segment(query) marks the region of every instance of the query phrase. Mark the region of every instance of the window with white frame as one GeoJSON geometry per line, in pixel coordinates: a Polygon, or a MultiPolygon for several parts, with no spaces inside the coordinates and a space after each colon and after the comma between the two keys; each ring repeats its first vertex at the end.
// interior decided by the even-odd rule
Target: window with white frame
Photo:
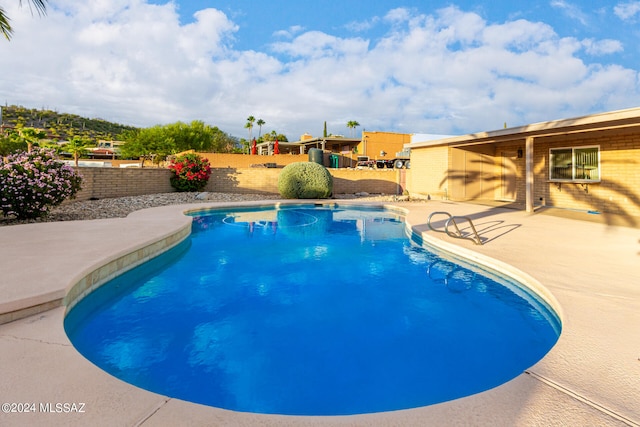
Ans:
{"type": "Polygon", "coordinates": [[[599,146],[584,146],[586,147],[562,148],[554,148],[550,149],[549,164],[549,179],[553,181],[562,181],[599,182],[601,177],[600,168],[600,150],[599,146]]]}

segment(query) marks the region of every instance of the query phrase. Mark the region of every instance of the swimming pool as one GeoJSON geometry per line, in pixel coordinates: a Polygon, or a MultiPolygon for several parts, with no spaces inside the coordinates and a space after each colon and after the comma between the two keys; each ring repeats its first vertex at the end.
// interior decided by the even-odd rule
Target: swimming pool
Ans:
{"type": "Polygon", "coordinates": [[[480,392],[508,381],[543,357],[559,337],[560,325],[555,313],[531,292],[508,278],[498,279],[478,266],[466,268],[421,247],[408,239],[401,214],[383,209],[331,206],[293,205],[255,209],[215,210],[195,216],[191,238],[157,258],[118,277],[87,296],[68,313],[64,326],[73,344],[83,355],[106,371],[134,385],[172,397],[237,411],[305,415],[335,415],[386,411],[428,405],[480,392]]]}

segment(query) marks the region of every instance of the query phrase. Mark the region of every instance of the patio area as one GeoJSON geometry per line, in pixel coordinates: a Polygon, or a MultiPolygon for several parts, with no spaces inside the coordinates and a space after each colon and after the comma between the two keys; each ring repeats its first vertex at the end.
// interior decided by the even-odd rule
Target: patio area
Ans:
{"type": "MultiPolygon", "coordinates": [[[[190,207],[201,209],[204,204],[167,206],[135,212],[126,218],[22,225],[0,227],[0,321],[8,322],[0,325],[0,364],[2,372],[0,426],[176,426],[385,426],[466,425],[481,426],[588,425],[609,426],[640,425],[640,243],[640,229],[623,220],[579,213],[541,211],[531,214],[510,208],[444,201],[400,202],[392,204],[407,210],[407,222],[429,245],[508,269],[512,267],[541,284],[557,303],[564,327],[558,343],[541,361],[508,383],[476,395],[426,407],[384,413],[334,417],[300,417],[239,413],[195,404],[148,392],[116,379],[84,359],[70,343],[63,329],[64,307],[59,306],[72,285],[82,281],[89,290],[94,283],[112,276],[122,265],[142,262],[155,251],[162,251],[189,233],[190,219],[181,213],[190,207]],[[478,245],[427,229],[427,216],[436,210],[471,217],[484,245],[478,245]],[[35,411],[5,413],[5,404],[34,404],[35,411]],[[43,310],[17,319],[16,312],[36,304],[43,310]]],[[[441,228],[445,221],[434,219],[434,225],[441,228]]],[[[265,204],[261,202],[245,202],[243,206],[265,204]]],[[[358,203],[339,200],[338,204],[358,203]]]]}

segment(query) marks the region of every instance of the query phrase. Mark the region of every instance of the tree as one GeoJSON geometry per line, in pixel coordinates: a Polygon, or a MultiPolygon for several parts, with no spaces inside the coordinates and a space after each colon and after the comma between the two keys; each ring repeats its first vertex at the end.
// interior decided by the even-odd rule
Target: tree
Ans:
{"type": "Polygon", "coordinates": [[[125,143],[121,152],[122,158],[140,158],[143,162],[148,159],[155,160],[161,160],[172,154],[192,150],[203,152],[233,152],[236,146],[237,141],[216,127],[212,127],[200,121],[193,121],[189,124],[178,122],[162,126],[158,125],[136,131],[128,131],[124,137],[125,143]]]}
{"type": "Polygon", "coordinates": [[[355,128],[361,125],[356,121],[348,121],[346,126],[351,129],[352,136],[355,137],[355,128]]]}
{"type": "Polygon", "coordinates": [[[121,152],[122,158],[139,158],[141,161],[141,167],[144,167],[145,160],[165,159],[168,155],[175,153],[175,146],[174,142],[162,126],[156,124],[156,126],[135,131],[127,132],[125,136],[125,143],[122,148],[121,152]]]}
{"type": "Polygon", "coordinates": [[[17,134],[13,132],[8,134],[0,137],[0,157],[5,156],[17,151],[26,151],[27,145],[25,141],[18,138],[16,138],[17,134]]]}
{"type": "Polygon", "coordinates": [[[202,122],[197,120],[187,124],[178,122],[164,126],[164,129],[169,139],[173,140],[176,152],[180,152],[190,150],[201,151],[209,151],[213,146],[214,129],[202,122]]]}
{"type": "Polygon", "coordinates": [[[263,135],[263,140],[266,141],[275,141],[276,139],[280,142],[288,142],[288,141],[287,137],[283,134],[279,134],[274,130],[270,131],[272,132],[263,135]]]}
{"type": "Polygon", "coordinates": [[[238,148],[238,139],[233,137],[222,131],[216,127],[214,127],[213,130],[214,131],[212,147],[210,151],[224,153],[231,153],[235,152],[238,148]]]}
{"type": "Polygon", "coordinates": [[[247,118],[247,122],[245,125],[245,129],[246,127],[249,131],[249,141],[252,141],[252,132],[253,124],[255,121],[256,120],[254,116],[250,116],[247,118]]]}
{"type": "Polygon", "coordinates": [[[27,148],[27,152],[31,152],[33,150],[33,146],[37,144],[41,140],[46,137],[46,133],[43,131],[28,127],[17,126],[14,130],[10,131],[10,135],[9,137],[18,143],[22,143],[26,144],[27,148]]]}
{"type": "MultiPolygon", "coordinates": [[[[13,33],[13,30],[10,24],[10,20],[6,15],[3,9],[0,6],[0,32],[4,35],[7,40],[10,40],[13,33]]],[[[30,6],[32,5],[37,11],[40,16],[41,16],[46,14],[46,4],[47,0],[29,0],[30,6]]],[[[20,5],[22,5],[22,0],[20,0],[20,5]]]]}
{"type": "Polygon", "coordinates": [[[66,152],[71,153],[74,159],[75,167],[78,168],[79,158],[87,152],[87,148],[88,142],[86,138],[75,136],[66,144],[64,148],[66,152]]]}
{"type": "Polygon", "coordinates": [[[262,119],[258,119],[256,123],[259,127],[259,135],[258,139],[260,139],[261,135],[261,129],[264,124],[266,124],[266,122],[262,119]]]}

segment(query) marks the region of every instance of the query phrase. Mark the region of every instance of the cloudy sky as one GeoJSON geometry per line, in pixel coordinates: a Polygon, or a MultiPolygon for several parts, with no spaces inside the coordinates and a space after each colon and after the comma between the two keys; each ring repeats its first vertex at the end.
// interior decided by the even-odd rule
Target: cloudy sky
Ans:
{"type": "Polygon", "coordinates": [[[244,126],[249,115],[267,122],[262,131],[284,133],[291,142],[306,132],[319,137],[325,120],[331,133],[348,135],[347,120],[359,121],[361,130],[413,133],[463,134],[571,117],[640,106],[640,1],[603,2],[552,0],[537,2],[492,1],[354,0],[303,2],[292,0],[163,1],[159,0],[49,0],[47,16],[40,17],[29,10],[28,1],[0,0],[15,30],[11,42],[0,39],[0,103],[49,109],[143,127],[180,121],[201,120],[235,136],[249,137],[244,126]]]}

